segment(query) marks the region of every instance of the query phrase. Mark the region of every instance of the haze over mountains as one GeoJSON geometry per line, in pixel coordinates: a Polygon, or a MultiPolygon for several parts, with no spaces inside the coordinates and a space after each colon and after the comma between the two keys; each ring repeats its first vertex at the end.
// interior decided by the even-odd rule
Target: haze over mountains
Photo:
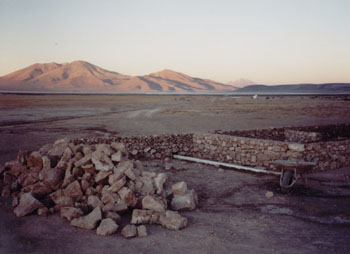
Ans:
{"type": "Polygon", "coordinates": [[[182,92],[232,92],[237,88],[210,80],[191,77],[187,75],[169,70],[165,70],[147,75],[141,76],[130,76],[103,69],[97,66],[84,61],[73,61],[75,62],[60,64],[56,63],[36,64],[9,74],[0,78],[0,90],[4,91],[59,92],[182,92]]]}

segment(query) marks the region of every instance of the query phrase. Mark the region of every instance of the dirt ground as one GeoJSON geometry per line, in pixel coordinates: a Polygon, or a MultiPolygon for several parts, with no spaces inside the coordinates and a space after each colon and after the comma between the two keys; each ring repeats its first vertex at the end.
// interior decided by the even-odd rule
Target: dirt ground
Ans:
{"type": "MultiPolygon", "coordinates": [[[[226,169],[222,172],[212,166],[173,160],[174,169],[165,171],[162,161],[144,161],[145,169],[167,173],[172,182],[185,180],[190,188],[195,189],[199,196],[199,208],[191,212],[182,212],[189,220],[188,228],[175,232],[153,225],[148,226],[149,237],[126,240],[119,233],[109,237],[96,236],[95,232],[71,227],[67,221],[56,215],[45,218],[34,215],[18,218],[14,216],[9,200],[0,199],[0,253],[186,253],[347,253],[350,248],[350,166],[333,172],[312,173],[309,177],[309,186],[306,187],[300,183],[291,190],[285,191],[281,190],[276,176],[256,174],[226,169]],[[265,197],[266,191],[272,191],[275,195],[271,198],[265,197]]],[[[254,100],[249,97],[225,96],[176,96],[116,95],[112,96],[98,95],[0,95],[0,163],[14,159],[19,149],[34,150],[61,137],[86,137],[122,135],[146,135],[168,133],[212,132],[216,130],[236,130],[275,127],[343,123],[350,123],[350,101],[347,97],[313,96],[261,96],[254,100]]],[[[127,217],[121,225],[129,221],[127,217]]]]}

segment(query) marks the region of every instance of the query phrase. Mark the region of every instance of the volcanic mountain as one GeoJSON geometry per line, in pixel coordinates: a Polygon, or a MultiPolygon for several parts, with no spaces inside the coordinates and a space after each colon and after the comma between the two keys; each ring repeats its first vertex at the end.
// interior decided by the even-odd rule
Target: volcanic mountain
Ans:
{"type": "Polygon", "coordinates": [[[84,61],[74,61],[74,62],[61,64],[55,63],[35,64],[2,77],[0,77],[0,91],[7,91],[48,92],[227,92],[236,90],[233,86],[226,85],[210,80],[191,77],[187,75],[169,70],[165,70],[147,75],[143,76],[130,76],[106,70],[84,61]]]}

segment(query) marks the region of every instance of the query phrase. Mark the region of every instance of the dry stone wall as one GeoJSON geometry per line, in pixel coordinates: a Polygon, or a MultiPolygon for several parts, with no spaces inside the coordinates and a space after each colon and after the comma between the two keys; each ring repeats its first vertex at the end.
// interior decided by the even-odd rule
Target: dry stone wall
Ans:
{"type": "Polygon", "coordinates": [[[319,142],[306,144],[268,140],[256,139],[241,137],[236,137],[227,135],[207,134],[194,134],[193,137],[194,146],[192,152],[192,156],[199,158],[242,165],[260,167],[267,167],[275,160],[287,159],[294,160],[312,161],[317,163],[315,170],[325,170],[341,168],[350,164],[350,140],[319,142]]]}
{"type": "MultiPolygon", "coordinates": [[[[190,156],[198,158],[255,167],[268,167],[272,161],[285,159],[309,161],[317,163],[315,170],[327,170],[341,168],[350,164],[350,139],[331,141],[306,142],[302,143],[263,139],[243,137],[228,135],[201,133],[193,134],[164,135],[148,136],[122,137],[117,137],[113,139],[105,140],[98,139],[78,140],[76,142],[92,144],[102,143],[120,142],[124,143],[132,158],[137,159],[160,159],[171,158],[175,154],[190,156]]],[[[297,130],[292,130],[291,138],[299,134],[299,140],[302,138],[308,141],[313,138],[316,140],[319,136],[311,134],[314,132],[304,132],[297,130]]],[[[267,130],[264,135],[268,136],[267,130]]],[[[256,133],[256,130],[251,132],[256,133]]]]}

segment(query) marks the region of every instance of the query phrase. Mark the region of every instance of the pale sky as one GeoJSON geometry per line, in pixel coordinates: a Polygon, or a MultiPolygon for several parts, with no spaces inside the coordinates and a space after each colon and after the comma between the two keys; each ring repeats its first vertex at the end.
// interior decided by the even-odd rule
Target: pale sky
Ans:
{"type": "Polygon", "coordinates": [[[196,77],[207,78],[222,82],[243,78],[249,79],[261,84],[350,82],[350,1],[346,0],[174,0],[126,0],[122,1],[72,0],[0,0],[0,76],[36,63],[56,62],[60,63],[78,60],[84,60],[109,70],[129,75],[144,75],[164,69],[170,69],[196,77]]]}

